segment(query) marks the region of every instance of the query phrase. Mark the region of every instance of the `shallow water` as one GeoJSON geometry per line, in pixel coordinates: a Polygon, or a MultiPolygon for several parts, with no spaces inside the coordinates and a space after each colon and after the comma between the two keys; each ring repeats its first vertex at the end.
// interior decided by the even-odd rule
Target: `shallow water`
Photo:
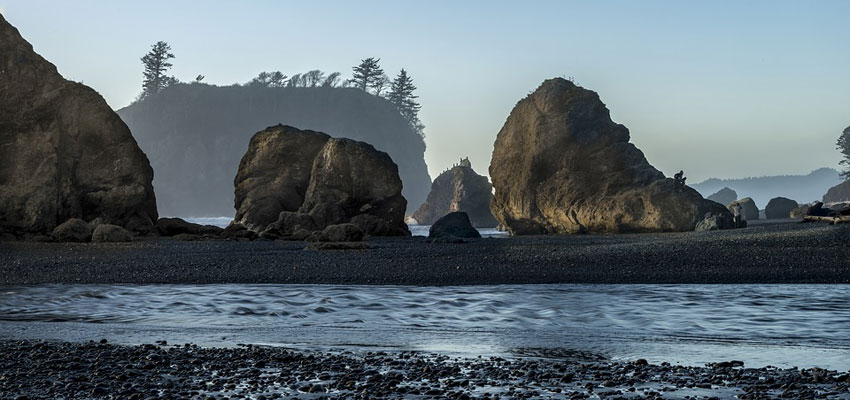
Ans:
{"type": "Polygon", "coordinates": [[[471,355],[508,355],[512,353],[557,354],[565,349],[594,352],[615,359],[645,358],[651,361],[695,365],[724,360],[744,360],[748,366],[818,367],[845,370],[850,368],[850,287],[841,285],[517,285],[438,287],[339,286],[313,285],[225,285],[50,285],[0,288],[0,339],[34,338],[77,341],[107,338],[113,342],[136,344],[163,340],[221,346],[249,343],[320,349],[347,348],[371,348],[432,351],[471,355]]]}

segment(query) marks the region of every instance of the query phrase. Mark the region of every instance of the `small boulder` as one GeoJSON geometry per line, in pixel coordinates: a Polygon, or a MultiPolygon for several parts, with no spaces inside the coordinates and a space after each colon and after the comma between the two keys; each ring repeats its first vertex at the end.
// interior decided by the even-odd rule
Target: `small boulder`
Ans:
{"type": "Polygon", "coordinates": [[[225,239],[242,240],[255,240],[259,235],[255,232],[250,230],[243,225],[235,223],[232,223],[224,229],[218,236],[225,239]]]}
{"type": "Polygon", "coordinates": [[[80,219],[72,218],[63,223],[55,228],[52,233],[52,238],[58,242],[90,242],[92,235],[92,230],[88,223],[80,219]]]}
{"type": "Polygon", "coordinates": [[[466,212],[452,212],[439,219],[433,224],[429,230],[429,238],[453,237],[458,238],[481,238],[480,234],[472,225],[466,212]]]}
{"type": "Polygon", "coordinates": [[[765,215],[766,219],[777,219],[790,218],[792,211],[798,207],[798,203],[796,201],[783,197],[776,197],[769,201],[765,209],[765,215]]]}
{"type": "Polygon", "coordinates": [[[733,220],[729,215],[706,213],[705,218],[704,218],[696,224],[695,231],[707,231],[727,229],[740,228],[745,227],[745,221],[741,221],[742,224],[736,226],[733,220]]]}
{"type": "Polygon", "coordinates": [[[355,242],[362,241],[365,234],[357,225],[350,223],[343,223],[345,224],[328,225],[322,232],[325,237],[327,237],[328,241],[335,242],[355,242]]]}
{"type": "Polygon", "coordinates": [[[133,236],[132,233],[122,227],[115,225],[101,223],[97,225],[92,234],[92,241],[97,243],[116,242],[129,242],[133,240],[133,236]]]}
{"type": "Polygon", "coordinates": [[[736,204],[740,204],[742,209],[742,214],[745,220],[752,221],[759,219],[759,210],[752,198],[748,197],[735,201],[727,205],[727,208],[731,211],[736,204]]]}

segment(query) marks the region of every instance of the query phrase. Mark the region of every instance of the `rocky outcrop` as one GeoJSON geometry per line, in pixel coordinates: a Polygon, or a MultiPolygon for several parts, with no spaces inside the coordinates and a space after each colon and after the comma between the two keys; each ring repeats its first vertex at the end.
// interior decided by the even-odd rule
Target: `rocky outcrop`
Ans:
{"type": "Polygon", "coordinates": [[[648,163],[642,152],[629,142],[628,128],[611,121],[609,112],[596,93],[577,86],[564,79],[546,80],[535,92],[516,104],[496,140],[489,172],[496,190],[490,208],[497,221],[513,234],[561,234],[591,232],[630,232],[691,231],[704,219],[719,215],[723,226],[731,226],[731,215],[722,205],[706,200],[696,191],[667,177],[648,163]]]}
{"type": "Polygon", "coordinates": [[[445,237],[466,238],[481,238],[480,234],[472,225],[467,213],[463,212],[452,212],[437,220],[429,229],[429,238],[441,238],[445,237]]]}
{"type": "Polygon", "coordinates": [[[98,93],[84,85],[66,80],[57,72],[56,67],[34,52],[32,46],[21,37],[18,31],[0,16],[0,230],[22,236],[49,233],[60,224],[72,218],[90,221],[99,218],[105,223],[118,225],[139,233],[151,233],[158,214],[152,185],[153,172],[147,158],[137,145],[129,130],[98,93]]]}
{"type": "Polygon", "coordinates": [[[473,226],[478,227],[496,227],[498,224],[492,215],[489,208],[492,195],[492,187],[487,178],[476,173],[472,168],[468,159],[462,159],[459,164],[444,172],[435,179],[431,186],[431,191],[426,200],[412,216],[419,224],[430,225],[443,216],[449,213],[460,211],[467,213],[473,226]]]}
{"type": "Polygon", "coordinates": [[[742,209],[741,211],[744,219],[750,221],[759,220],[759,210],[752,198],[748,197],[735,201],[727,205],[727,208],[731,211],[736,204],[740,204],[742,209]]]}
{"type": "Polygon", "coordinates": [[[300,230],[321,231],[331,225],[353,223],[367,234],[379,236],[410,235],[404,220],[406,201],[401,194],[402,186],[396,165],[386,153],[375,150],[371,145],[348,139],[334,138],[318,132],[304,131],[288,126],[278,125],[259,132],[252,137],[248,150],[242,159],[235,181],[236,214],[234,222],[252,231],[283,237],[291,236],[300,230]]]}
{"type": "Polygon", "coordinates": [[[735,191],[728,187],[725,187],[713,194],[707,197],[708,200],[711,200],[723,205],[726,205],[735,201],[738,197],[735,191]]]}
{"type": "Polygon", "coordinates": [[[850,201],[850,179],[842,183],[830,188],[827,192],[823,197],[822,201],[825,203],[833,203],[850,201]]]}
{"type": "Polygon", "coordinates": [[[791,212],[797,208],[799,204],[795,201],[784,197],[776,197],[769,201],[765,208],[765,215],[766,219],[774,219],[791,218],[791,212]]]}
{"type": "Polygon", "coordinates": [[[119,226],[108,224],[99,224],[94,230],[92,234],[92,242],[99,243],[126,242],[132,241],[132,234],[125,229],[119,226]]]}

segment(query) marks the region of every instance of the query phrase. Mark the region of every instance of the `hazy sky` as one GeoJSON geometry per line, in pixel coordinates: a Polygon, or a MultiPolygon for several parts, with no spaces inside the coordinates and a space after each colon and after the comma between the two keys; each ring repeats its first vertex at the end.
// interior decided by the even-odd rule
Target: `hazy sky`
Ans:
{"type": "Polygon", "coordinates": [[[549,77],[575,77],[576,83],[598,92],[616,121],[629,127],[633,142],[644,151],[651,163],[669,175],[683,168],[692,183],[706,178],[806,173],[821,166],[836,167],[840,157],[834,146],[839,133],[850,124],[850,1],[536,1],[214,1],[0,0],[0,11],[66,78],[81,81],[99,91],[115,109],[125,106],[139,93],[142,69],[139,59],[158,40],[168,41],[175,54],[173,74],[185,81],[203,73],[208,83],[225,84],[248,81],[261,70],[280,70],[289,75],[311,69],[340,72],[350,77],[351,67],[367,56],[381,57],[384,70],[392,76],[402,67],[409,71],[419,89],[428,147],[426,158],[432,177],[467,154],[478,171],[486,174],[494,139],[514,104],[549,77]]]}

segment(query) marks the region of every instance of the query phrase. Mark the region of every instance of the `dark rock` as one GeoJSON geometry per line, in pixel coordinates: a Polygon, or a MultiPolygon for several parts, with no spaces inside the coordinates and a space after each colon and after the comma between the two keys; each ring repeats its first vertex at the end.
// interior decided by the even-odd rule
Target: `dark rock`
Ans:
{"type": "Polygon", "coordinates": [[[734,202],[738,197],[737,193],[732,189],[728,187],[724,187],[717,192],[707,197],[706,199],[711,200],[724,205],[734,202]]]}
{"type": "Polygon", "coordinates": [[[490,168],[495,194],[490,208],[494,216],[511,234],[562,234],[592,232],[632,232],[691,231],[708,213],[731,221],[732,216],[722,205],[706,200],[696,191],[669,178],[649,164],[642,152],[629,142],[629,132],[627,128],[610,120],[609,111],[595,92],[580,87],[567,80],[558,78],[545,81],[535,92],[519,102],[511,113],[496,139],[490,168]]]}
{"type": "Polygon", "coordinates": [[[58,226],[53,230],[52,235],[53,240],[60,242],[87,242],[91,240],[92,235],[92,231],[88,223],[80,219],[72,218],[58,226]]]}
{"type": "Polygon", "coordinates": [[[727,208],[731,211],[736,204],[740,204],[742,208],[742,214],[744,219],[750,221],[759,220],[759,210],[752,198],[747,197],[742,199],[735,201],[727,205],[727,208]]]}
{"type": "Polygon", "coordinates": [[[241,224],[235,223],[230,223],[219,235],[219,237],[227,239],[245,239],[252,240],[258,237],[257,233],[248,229],[248,228],[241,224]]]}
{"type": "Polygon", "coordinates": [[[93,231],[91,239],[94,242],[102,243],[107,242],[129,242],[133,240],[133,236],[131,232],[117,225],[105,224],[99,224],[93,231]]]}
{"type": "Polygon", "coordinates": [[[830,203],[843,202],[850,201],[850,180],[847,180],[829,189],[822,199],[824,203],[830,203]]]}
{"type": "Polygon", "coordinates": [[[203,240],[203,236],[195,234],[191,234],[183,233],[172,236],[172,239],[179,241],[196,241],[203,240]]]}
{"type": "Polygon", "coordinates": [[[429,238],[451,237],[462,238],[481,238],[480,233],[472,226],[466,212],[453,212],[444,216],[435,222],[429,229],[429,238]]]}
{"type": "Polygon", "coordinates": [[[309,250],[317,251],[328,250],[364,250],[372,248],[367,243],[363,242],[312,242],[304,249],[309,250]]]}
{"type": "Polygon", "coordinates": [[[776,197],[769,201],[765,208],[765,213],[766,219],[775,219],[790,218],[791,212],[799,206],[796,201],[782,197],[776,197]]]}
{"type": "Polygon", "coordinates": [[[807,208],[805,215],[818,216],[829,216],[833,210],[829,208],[826,208],[822,202],[816,202],[807,208]]]}
{"type": "Polygon", "coordinates": [[[428,198],[412,216],[420,225],[431,225],[442,216],[452,212],[461,211],[468,213],[471,224],[476,227],[496,227],[498,224],[490,211],[490,203],[492,196],[492,186],[486,177],[477,174],[472,168],[468,159],[462,159],[459,164],[444,172],[434,180],[428,198]]]}
{"type": "Polygon", "coordinates": [[[320,231],[330,225],[353,223],[368,234],[378,236],[409,235],[404,219],[406,201],[401,195],[401,185],[396,166],[387,154],[376,150],[371,145],[347,139],[331,138],[325,134],[279,125],[257,133],[252,139],[235,178],[237,212],[234,221],[255,232],[269,231],[284,236],[291,235],[299,230],[320,231]],[[357,217],[365,214],[370,217],[357,217]]]}
{"type": "MultiPolygon", "coordinates": [[[[731,220],[722,215],[707,213],[704,218],[696,224],[695,231],[709,231],[725,229],[742,228],[746,226],[740,224],[736,227],[734,221],[731,220]]],[[[745,224],[745,221],[740,221],[744,224],[745,224]]]]}
{"type": "Polygon", "coordinates": [[[354,242],[363,241],[364,233],[357,225],[349,223],[345,223],[343,224],[329,225],[322,231],[322,235],[332,242],[354,242]]]}
{"type": "Polygon", "coordinates": [[[153,172],[146,156],[139,148],[127,127],[97,92],[84,85],[64,79],[52,64],[34,52],[32,46],[22,38],[18,31],[0,15],[0,125],[0,230],[20,234],[47,234],[67,219],[76,218],[88,221],[100,218],[105,222],[145,233],[158,215],[152,184],[153,172]]]}
{"type": "Polygon", "coordinates": [[[161,236],[174,236],[180,234],[205,235],[206,234],[217,235],[223,232],[223,228],[218,227],[211,225],[202,225],[188,222],[179,218],[161,218],[156,221],[156,229],[161,236]]]}

